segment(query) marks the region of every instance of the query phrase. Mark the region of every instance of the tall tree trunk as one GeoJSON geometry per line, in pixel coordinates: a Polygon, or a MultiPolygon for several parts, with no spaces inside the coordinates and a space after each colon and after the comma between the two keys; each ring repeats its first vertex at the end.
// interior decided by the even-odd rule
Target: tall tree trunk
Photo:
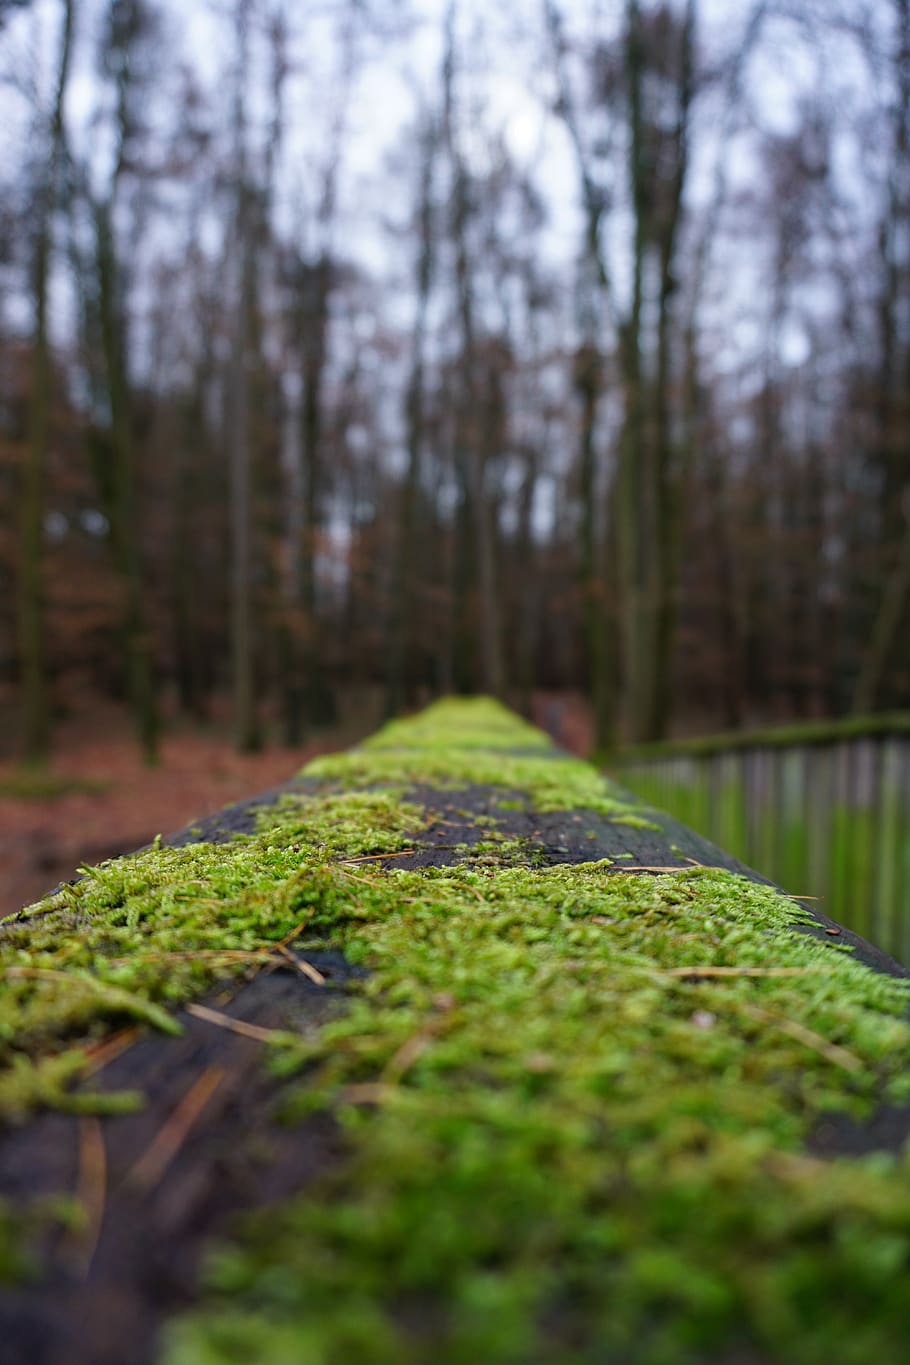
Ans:
{"type": "Polygon", "coordinates": [[[111,544],[121,583],[122,599],[122,623],[129,695],[140,745],[147,762],[154,763],[157,759],[159,725],[154,686],[151,641],[147,627],[140,560],[134,484],[134,454],[124,330],[112,220],[113,202],[109,198],[95,203],[95,219],[99,309],[102,349],[110,409],[112,464],[110,475],[111,544]]]}
{"type": "Polygon", "coordinates": [[[620,558],[623,598],[626,707],[633,739],[657,738],[667,729],[671,696],[670,666],[678,536],[670,413],[671,302],[675,287],[676,246],[687,168],[696,0],[688,0],[680,34],[680,62],[675,92],[676,116],[673,131],[664,133],[658,113],[646,103],[648,57],[638,0],[627,0],[625,46],[629,117],[629,179],[633,220],[632,297],[620,340],[620,361],[626,405],[618,485],[620,558]],[[656,270],[657,304],[654,371],[646,377],[643,365],[643,312],[645,272],[656,270]],[[672,171],[655,182],[649,142],[662,135],[672,162],[672,171]]]}
{"type": "Polygon", "coordinates": [[[417,213],[418,245],[416,268],[416,312],[412,342],[411,371],[405,398],[405,423],[407,435],[407,467],[401,495],[391,582],[385,677],[385,712],[388,717],[397,714],[409,698],[413,687],[413,627],[416,515],[422,464],[425,418],[425,352],[427,317],[435,261],[435,230],[432,193],[437,130],[429,118],[421,136],[421,159],[417,213]]]}
{"type": "Polygon", "coordinates": [[[460,490],[460,513],[455,526],[460,541],[456,548],[455,603],[456,625],[456,680],[459,690],[472,690],[474,682],[466,652],[473,652],[473,607],[477,612],[479,623],[480,682],[482,689],[497,695],[503,692],[504,677],[495,550],[495,518],[487,500],[484,432],[479,429],[478,412],[479,393],[473,281],[468,236],[472,211],[470,178],[458,143],[455,122],[454,67],[454,29],[455,3],[449,5],[443,78],[445,107],[444,124],[446,143],[452,166],[453,184],[450,207],[450,230],[455,259],[455,280],[461,349],[458,380],[460,388],[456,401],[455,442],[456,474],[460,490]]]}
{"type": "MultiPolygon", "coordinates": [[[[649,557],[652,568],[650,599],[653,616],[653,687],[650,694],[651,711],[645,718],[648,737],[657,740],[666,736],[672,709],[672,659],[681,548],[683,503],[680,493],[677,454],[671,428],[670,396],[671,374],[671,343],[678,234],[689,159],[689,115],[693,92],[693,65],[696,13],[696,0],[688,0],[683,21],[677,99],[677,115],[673,135],[674,171],[668,187],[668,198],[658,243],[660,262],[657,351],[654,410],[655,414],[653,483],[655,552],[649,557]]],[[[694,337],[690,349],[695,353],[694,337]]]]}
{"type": "Polygon", "coordinates": [[[601,388],[600,357],[596,347],[590,343],[581,347],[576,358],[574,380],[582,411],[579,458],[581,525],[580,580],[583,602],[587,689],[591,700],[594,726],[594,749],[600,753],[607,752],[615,743],[616,682],[614,625],[611,603],[608,603],[603,560],[605,550],[598,532],[597,504],[598,488],[595,437],[598,402],[601,388]]]}
{"type": "Polygon", "coordinates": [[[205,605],[202,578],[204,566],[199,549],[199,515],[206,505],[211,470],[207,458],[209,447],[206,413],[206,400],[210,385],[213,360],[208,343],[195,369],[192,390],[186,397],[172,455],[174,504],[170,572],[174,654],[178,702],[182,711],[198,721],[206,717],[209,683],[205,661],[206,649],[201,628],[212,611],[205,605]]]}
{"type": "Polygon", "coordinates": [[[532,522],[532,514],[538,474],[538,452],[532,448],[524,452],[524,469],[518,500],[518,530],[516,546],[516,561],[519,572],[515,650],[515,680],[521,713],[530,719],[532,714],[540,603],[539,583],[534,561],[535,549],[532,522]]]}
{"type": "Polygon", "coordinates": [[[419,490],[423,439],[424,377],[422,355],[422,339],[418,339],[423,323],[418,321],[415,333],[413,366],[406,397],[406,405],[408,462],[401,494],[390,594],[385,679],[385,714],[390,717],[399,713],[406,704],[413,681],[411,674],[412,661],[414,578],[416,571],[415,539],[417,498],[419,490]]]}
{"type": "Polygon", "coordinates": [[[495,371],[490,372],[488,402],[484,406],[481,431],[476,432],[471,451],[472,457],[471,468],[475,486],[472,500],[477,520],[476,540],[478,548],[478,586],[480,601],[482,684],[484,691],[496,696],[504,696],[506,678],[502,646],[500,588],[497,558],[498,536],[498,509],[488,489],[488,473],[497,454],[503,432],[498,377],[495,371]]]}
{"type": "Polygon", "coordinates": [[[42,551],[46,463],[52,402],[47,310],[54,209],[58,201],[60,164],[65,152],[64,105],[70,65],[74,10],[72,0],[64,0],[56,90],[49,126],[48,163],[42,174],[35,206],[35,234],[33,264],[34,323],[27,449],[20,496],[19,641],[25,757],[32,763],[42,763],[47,754],[50,725],[45,639],[45,623],[42,551]]]}
{"type": "Polygon", "coordinates": [[[300,499],[300,539],[291,553],[297,565],[299,589],[289,639],[294,678],[285,691],[288,705],[286,732],[301,740],[309,727],[330,726],[337,718],[337,698],[326,660],[328,639],[321,620],[316,565],[323,516],[327,467],[324,447],[325,387],[331,298],[335,288],[336,260],[333,240],[337,203],[337,187],[348,110],[357,63],[357,38],[362,16],[360,0],[347,0],[336,6],[339,27],[340,65],[327,103],[330,116],[316,217],[317,248],[312,258],[301,257],[298,264],[295,344],[299,350],[302,393],[299,417],[299,471],[293,477],[300,499]]]}
{"type": "Polygon", "coordinates": [[[251,317],[254,301],[254,221],[247,148],[246,86],[249,76],[249,30],[252,0],[236,0],[234,15],[236,61],[233,121],[233,160],[235,219],[231,248],[233,281],[231,350],[228,373],[229,385],[226,407],[229,480],[231,567],[231,665],[235,743],[240,751],[253,751],[261,744],[256,694],[255,655],[252,593],[251,415],[250,411],[251,317]]]}
{"type": "Polygon", "coordinates": [[[277,635],[277,650],[282,708],[283,739],[288,748],[299,746],[304,737],[304,694],[302,681],[301,637],[302,561],[305,526],[303,503],[303,464],[301,454],[301,422],[299,398],[284,404],[281,470],[284,505],[281,574],[282,609],[277,635]]]}
{"type": "Polygon", "coordinates": [[[626,53],[630,133],[629,172],[634,224],[631,303],[620,339],[620,358],[625,404],[617,483],[618,511],[617,527],[622,609],[625,708],[632,739],[646,739],[650,714],[654,659],[649,633],[648,604],[645,599],[650,510],[646,500],[654,496],[649,476],[642,369],[642,317],[646,240],[646,169],[643,133],[643,100],[644,58],[638,0],[626,0],[626,53]]]}
{"type": "Polygon", "coordinates": [[[620,642],[616,610],[619,564],[616,554],[616,502],[623,475],[613,484],[602,528],[596,506],[600,484],[595,439],[597,416],[602,384],[598,341],[606,314],[616,323],[611,283],[600,233],[608,197],[593,177],[563,60],[566,48],[561,13],[554,0],[544,0],[544,15],[556,62],[558,105],[575,151],[585,217],[578,308],[579,328],[583,339],[576,358],[575,387],[582,409],[579,455],[581,530],[579,577],[582,598],[586,683],[593,713],[595,750],[603,753],[614,747],[620,688],[620,642]]]}
{"type": "Polygon", "coordinates": [[[889,663],[904,642],[903,660],[910,660],[901,626],[907,622],[910,605],[910,462],[907,455],[907,423],[910,418],[910,347],[901,337],[901,320],[908,306],[908,237],[910,226],[910,0],[893,0],[897,33],[897,52],[894,68],[896,91],[886,206],[879,229],[880,282],[878,311],[880,355],[876,412],[876,438],[880,483],[880,523],[884,560],[880,578],[871,587],[871,624],[852,698],[853,712],[868,711],[881,699],[889,663]]]}
{"type": "Polygon", "coordinates": [[[457,408],[453,446],[453,461],[457,491],[457,504],[454,521],[454,540],[452,558],[452,658],[449,667],[454,688],[459,693],[468,694],[478,689],[478,672],[476,660],[476,635],[472,613],[476,578],[476,519],[473,506],[474,481],[470,474],[463,415],[460,411],[463,401],[459,395],[455,399],[457,408]]]}
{"type": "Polygon", "coordinates": [[[44,591],[42,557],[45,471],[51,399],[49,347],[47,333],[47,287],[50,227],[46,221],[38,223],[34,268],[35,312],[27,456],[22,473],[21,504],[21,538],[19,572],[19,641],[25,757],[34,764],[46,759],[49,739],[48,683],[46,671],[44,591]]]}
{"type": "Polygon", "coordinates": [[[905,524],[898,555],[885,582],[869,642],[863,658],[852,701],[852,712],[865,715],[875,707],[882,685],[889,656],[897,639],[900,625],[910,602],[910,499],[904,498],[905,524]]]}
{"type": "MultiPolygon", "coordinates": [[[[238,296],[233,328],[228,407],[229,421],[228,435],[229,447],[231,554],[231,634],[232,678],[235,742],[241,751],[256,751],[261,742],[256,701],[252,599],[252,542],[251,453],[249,376],[249,316],[252,266],[246,206],[242,206],[238,216],[238,296]]],[[[250,191],[244,183],[239,188],[241,202],[245,201],[250,191]]]]}
{"type": "Polygon", "coordinates": [[[325,645],[320,627],[316,574],[316,556],[322,516],[323,423],[324,387],[331,287],[334,264],[326,249],[312,270],[310,303],[305,320],[301,438],[303,466],[303,540],[301,560],[301,605],[303,614],[302,671],[306,724],[321,727],[332,724],[338,718],[334,693],[328,682],[324,653],[325,645]]]}

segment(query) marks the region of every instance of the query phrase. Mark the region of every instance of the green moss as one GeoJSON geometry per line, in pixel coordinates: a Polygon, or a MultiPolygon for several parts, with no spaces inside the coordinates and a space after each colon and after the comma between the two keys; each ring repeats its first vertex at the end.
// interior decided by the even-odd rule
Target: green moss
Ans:
{"type": "Polygon", "coordinates": [[[245,1361],[386,1362],[647,1361],[715,1360],[741,1343],[773,1360],[889,1359],[909,1322],[903,1278],[910,1250],[910,1168],[899,1158],[821,1163],[804,1155],[805,1135],[820,1117],[836,1109],[862,1112],[903,1073],[908,1053],[907,987],[790,928],[795,908],[775,892],[724,872],[698,869],[657,877],[619,873],[598,863],[544,870],[455,868],[420,873],[392,872],[361,892],[356,909],[334,900],[319,917],[320,927],[371,973],[349,1013],[282,1057],[282,1072],[306,1065],[308,1082],[287,1103],[291,1120],[328,1106],[348,1134],[349,1159],[306,1195],[251,1219],[209,1265],[209,1304],[171,1332],[168,1365],[245,1361]],[[768,976],[686,977],[679,970],[721,967],[771,972],[768,976]],[[866,1356],[844,1356],[844,1333],[855,1328],[866,1356]]]}
{"type": "Polygon", "coordinates": [[[556,752],[527,753],[502,747],[501,751],[488,753],[472,744],[463,750],[450,741],[447,748],[372,747],[324,756],[307,765],[306,775],[351,791],[381,787],[400,793],[424,784],[439,789],[459,789],[468,786],[489,786],[523,794],[524,801],[503,795],[498,803],[502,810],[531,807],[542,814],[551,811],[589,811],[635,829],[659,830],[659,826],[641,814],[641,808],[608,782],[594,768],[570,758],[559,758],[556,752]]]}
{"type": "Polygon", "coordinates": [[[438,701],[415,716],[389,722],[378,732],[367,740],[363,747],[371,751],[394,749],[449,755],[452,750],[521,750],[552,751],[552,742],[544,732],[524,721],[492,698],[476,697],[472,698],[448,698],[438,701]]]}
{"type": "Polygon", "coordinates": [[[456,789],[471,785],[499,787],[525,793],[536,811],[593,811],[610,819],[628,819],[637,809],[620,793],[614,793],[594,769],[574,759],[542,758],[505,752],[495,755],[469,749],[438,752],[415,749],[357,749],[348,753],[338,753],[317,759],[307,767],[307,775],[349,790],[364,789],[378,784],[400,790],[423,784],[443,788],[456,789]]]}
{"type": "Polygon", "coordinates": [[[535,869],[533,846],[489,830],[448,869],[354,871],[344,859],[405,848],[433,813],[403,799],[409,790],[492,781],[502,800],[559,810],[587,807],[624,820],[636,812],[585,766],[539,752],[492,707],[470,703],[467,748],[457,746],[457,705],[446,704],[447,749],[434,745],[425,719],[384,732],[395,739],[307,769],[325,787],[261,811],[259,831],[226,845],[153,850],[105,865],[4,928],[6,974],[0,982],[0,1059],[18,1084],[7,1115],[40,1103],[92,1102],[68,1089],[85,1044],[125,1016],[166,1027],[173,1007],[232,970],[230,953],[261,952],[296,928],[370,969],[344,1013],[310,1039],[284,1037],[269,1053],[292,1124],[320,1108],[334,1114],[345,1136],[347,1157],[298,1197],[242,1222],[210,1263],[201,1305],[169,1330],[167,1364],[370,1365],[625,1361],[653,1365],[745,1359],[808,1365],[902,1359],[910,1323],[905,1284],[910,1255],[910,1163],[899,1155],[822,1162],[806,1155],[806,1137],[828,1113],[868,1114],[881,1099],[907,1100],[908,985],[868,971],[846,951],[793,930],[802,910],[773,890],[712,868],[652,876],[603,861],[535,869]],[[477,738],[495,729],[497,753],[489,757],[477,738]]]}
{"type": "MultiPolygon", "coordinates": [[[[519,793],[538,813],[586,809],[625,825],[656,830],[660,827],[645,818],[629,797],[611,785],[591,766],[559,754],[541,732],[511,716],[497,702],[480,698],[457,701],[449,698],[427,709],[416,721],[393,721],[360,749],[316,759],[305,770],[307,777],[333,783],[347,790],[384,786],[398,792],[420,785],[454,789],[470,785],[489,786],[519,793]],[[464,710],[466,718],[462,737],[458,718],[464,710]]],[[[508,803],[509,795],[499,799],[508,803]]]]}
{"type": "MultiPolygon", "coordinates": [[[[2,922],[3,965],[0,980],[0,1119],[20,1119],[35,1106],[72,1107],[76,1102],[68,1090],[84,1061],[84,1049],[111,1027],[135,1020],[167,1032],[180,1032],[171,1007],[205,992],[215,980],[249,968],[251,954],[263,953],[306,919],[335,858],[399,850],[421,823],[423,812],[384,793],[355,792],[348,795],[296,796],[260,812],[260,832],[225,845],[195,844],[176,849],[159,846],[88,869],[80,881],[2,922]]],[[[119,1100],[81,1095],[77,1103],[84,1109],[95,1103],[106,1112],[119,1100]]]]}
{"type": "Polygon", "coordinates": [[[639,830],[662,831],[662,827],[654,821],[647,818],[630,812],[622,814],[615,814],[610,817],[612,823],[639,830]]]}
{"type": "Polygon", "coordinates": [[[16,1208],[7,1200],[0,1200],[0,1291],[39,1277],[41,1260],[38,1250],[39,1243],[49,1233],[69,1233],[82,1231],[84,1223],[83,1211],[78,1201],[66,1196],[52,1196],[35,1199],[27,1210],[16,1208]]]}

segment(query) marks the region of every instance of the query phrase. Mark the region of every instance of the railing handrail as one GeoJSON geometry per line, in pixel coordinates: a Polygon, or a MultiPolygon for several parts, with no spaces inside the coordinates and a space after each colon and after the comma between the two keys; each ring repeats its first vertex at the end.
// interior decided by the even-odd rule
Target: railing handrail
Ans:
{"type": "Polygon", "coordinates": [[[752,749],[781,748],[792,746],[818,746],[850,739],[910,736],[910,710],[865,716],[851,716],[836,720],[813,721],[748,729],[704,736],[698,736],[620,747],[607,756],[606,766],[621,766],[633,762],[679,757],[703,757],[752,749]]]}

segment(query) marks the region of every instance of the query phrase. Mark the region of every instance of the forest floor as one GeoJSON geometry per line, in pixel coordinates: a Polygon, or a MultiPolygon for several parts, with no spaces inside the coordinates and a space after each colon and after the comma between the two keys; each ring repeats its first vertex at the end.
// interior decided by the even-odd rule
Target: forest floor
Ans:
{"type": "Polygon", "coordinates": [[[0,761],[0,915],[8,914],[41,897],[84,863],[93,863],[133,849],[234,802],[284,782],[313,755],[339,746],[335,735],[299,748],[271,747],[254,754],[238,754],[227,734],[177,731],[164,735],[159,764],[152,769],[143,763],[126,716],[113,709],[98,712],[61,727],[46,777],[34,779],[13,759],[0,761]]]}
{"type": "MultiPolygon", "coordinates": [[[[287,780],[314,755],[349,745],[359,737],[350,724],[296,750],[274,745],[254,754],[238,754],[226,730],[201,732],[180,728],[165,733],[158,766],[146,767],[134,740],[128,715],[117,708],[97,709],[75,716],[59,728],[46,780],[31,779],[13,758],[0,760],[0,915],[12,913],[47,893],[84,863],[92,864],[150,842],[159,832],[164,835],[287,780]]],[[[590,725],[584,699],[570,695],[539,694],[534,701],[534,721],[570,752],[583,755],[590,745],[590,725]]],[[[373,727],[379,717],[370,717],[360,728],[361,735],[373,727]]]]}

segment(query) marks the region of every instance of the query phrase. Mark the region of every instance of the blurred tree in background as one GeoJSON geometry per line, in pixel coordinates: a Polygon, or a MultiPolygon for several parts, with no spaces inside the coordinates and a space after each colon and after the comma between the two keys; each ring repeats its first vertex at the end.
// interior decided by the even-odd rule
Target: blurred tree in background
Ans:
{"type": "Polygon", "coordinates": [[[626,0],[606,17],[594,0],[544,0],[498,18],[477,0],[327,0],[305,8],[281,0],[179,5],[170,0],[38,0],[0,6],[0,98],[9,130],[0,174],[0,701],[8,743],[37,761],[47,754],[55,715],[100,696],[129,704],[143,751],[153,759],[162,714],[204,719],[219,698],[231,697],[236,743],[250,749],[274,733],[293,745],[330,720],[346,687],[373,687],[389,714],[445,689],[494,691],[527,709],[536,690],[585,692],[598,746],[680,728],[907,705],[910,676],[910,0],[754,1],[727,9],[690,0],[626,0]]]}

